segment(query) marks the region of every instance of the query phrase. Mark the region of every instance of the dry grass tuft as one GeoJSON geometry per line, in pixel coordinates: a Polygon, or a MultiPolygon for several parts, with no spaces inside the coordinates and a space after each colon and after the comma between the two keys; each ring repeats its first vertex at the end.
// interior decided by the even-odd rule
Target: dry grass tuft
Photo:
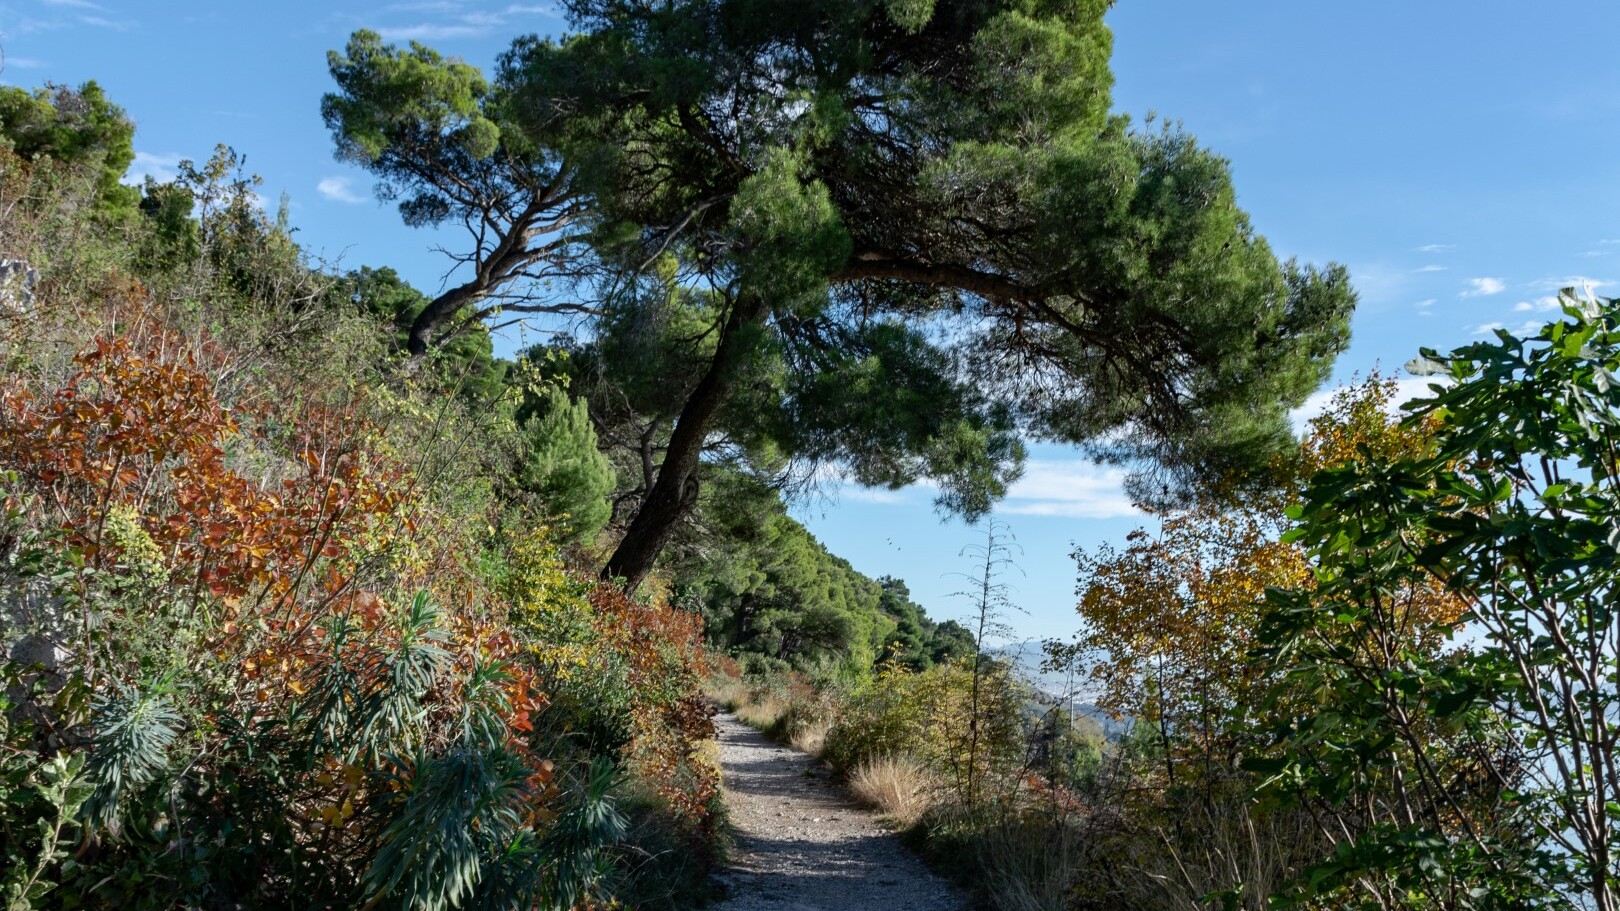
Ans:
{"type": "Polygon", "coordinates": [[[934,779],[917,760],[904,755],[877,757],[861,763],[850,776],[849,787],[859,801],[878,810],[900,826],[910,827],[933,805],[936,789],[934,779]]]}
{"type": "Polygon", "coordinates": [[[1047,824],[1015,822],[988,828],[976,839],[977,861],[993,906],[998,911],[1063,911],[1071,906],[1074,888],[1088,861],[1075,826],[1062,822],[1047,824]]]}
{"type": "Polygon", "coordinates": [[[797,725],[790,738],[790,745],[795,749],[811,755],[819,757],[832,725],[829,719],[820,718],[797,725]]]}
{"type": "Polygon", "coordinates": [[[749,688],[741,679],[716,675],[707,681],[704,688],[707,696],[724,711],[736,711],[740,705],[748,701],[749,688]]]}
{"type": "Polygon", "coordinates": [[[764,695],[756,700],[752,699],[743,701],[736,705],[734,710],[737,718],[745,724],[758,730],[765,731],[776,725],[787,712],[789,705],[787,701],[773,695],[764,695]]]}

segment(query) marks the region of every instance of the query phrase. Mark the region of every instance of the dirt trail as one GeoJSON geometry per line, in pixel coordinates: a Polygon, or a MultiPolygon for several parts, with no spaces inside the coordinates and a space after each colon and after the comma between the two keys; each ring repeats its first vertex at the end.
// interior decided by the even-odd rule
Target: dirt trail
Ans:
{"type": "Polygon", "coordinates": [[[775,744],[726,713],[717,717],[727,804],[737,835],[733,867],[720,875],[729,896],[714,906],[721,911],[964,911],[972,907],[962,896],[932,874],[865,810],[855,806],[807,755],[775,744]]]}

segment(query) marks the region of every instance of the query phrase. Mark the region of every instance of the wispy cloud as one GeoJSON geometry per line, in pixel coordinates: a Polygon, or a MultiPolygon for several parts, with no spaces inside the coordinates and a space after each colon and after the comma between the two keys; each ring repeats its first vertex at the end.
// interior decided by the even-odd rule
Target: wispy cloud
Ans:
{"type": "Polygon", "coordinates": [[[464,8],[465,4],[456,0],[423,0],[423,2],[411,2],[390,4],[383,9],[388,12],[455,12],[464,8]]]}
{"type": "Polygon", "coordinates": [[[1531,286],[1538,290],[1547,291],[1557,291],[1566,288],[1573,288],[1580,291],[1589,289],[1594,292],[1599,289],[1615,285],[1615,280],[1601,279],[1583,275],[1572,275],[1563,277],[1551,277],[1534,282],[1531,286]]]}
{"type": "Polygon", "coordinates": [[[398,41],[440,41],[458,38],[483,36],[491,31],[491,27],[462,24],[429,24],[425,23],[410,26],[392,27],[383,27],[378,29],[380,36],[387,40],[398,41]]]}
{"type": "Polygon", "coordinates": [[[87,0],[43,0],[44,4],[48,6],[64,7],[78,9],[101,11],[106,11],[105,7],[87,0]]]}
{"type": "Polygon", "coordinates": [[[130,23],[117,21],[102,16],[90,15],[82,15],[77,17],[79,22],[93,27],[109,29],[119,31],[125,31],[131,28],[130,23]]]}
{"type": "Polygon", "coordinates": [[[1024,476],[1011,487],[1001,512],[1015,515],[1102,519],[1139,515],[1140,511],[1123,490],[1124,472],[1117,468],[1101,467],[1083,460],[1031,460],[1026,464],[1024,476]]]}
{"type": "Polygon", "coordinates": [[[905,502],[907,498],[904,491],[861,487],[852,485],[840,487],[837,492],[837,498],[842,501],[862,502],[889,505],[905,502]]]}
{"type": "Polygon", "coordinates": [[[1420,246],[1416,250],[1420,252],[1430,253],[1445,252],[1456,249],[1457,244],[1441,243],[1433,243],[1420,246]]]}
{"type": "Polygon", "coordinates": [[[27,69],[38,69],[43,68],[47,65],[45,61],[37,58],[7,56],[0,59],[0,63],[6,68],[27,69]]]}
{"type": "Polygon", "coordinates": [[[1460,293],[1460,297],[1471,297],[1495,295],[1504,292],[1507,286],[1502,279],[1491,277],[1469,278],[1469,290],[1460,293]]]}
{"type": "Polygon", "coordinates": [[[1531,319],[1512,327],[1507,327],[1504,323],[1497,321],[1490,322],[1479,325],[1473,333],[1477,336],[1488,336],[1493,335],[1500,330],[1505,330],[1516,337],[1523,338],[1537,334],[1546,323],[1546,320],[1531,319]]]}
{"type": "Polygon", "coordinates": [[[176,153],[159,154],[137,151],[134,160],[123,179],[124,184],[139,185],[149,176],[160,183],[172,181],[178,177],[178,166],[183,157],[176,153]]]}
{"type": "Polygon", "coordinates": [[[325,198],[339,202],[352,204],[366,202],[365,198],[354,190],[351,179],[346,177],[328,177],[320,180],[317,185],[317,191],[325,198]]]}
{"type": "Polygon", "coordinates": [[[1560,307],[1558,300],[1555,296],[1544,296],[1532,301],[1522,301],[1516,304],[1513,309],[1517,312],[1548,312],[1556,310],[1560,307]]]}
{"type": "Polygon", "coordinates": [[[1411,271],[1418,273],[1429,273],[1447,271],[1448,267],[1436,264],[1426,264],[1411,271]]]}
{"type": "Polygon", "coordinates": [[[480,10],[468,9],[467,4],[448,0],[427,0],[423,2],[395,4],[387,9],[396,12],[439,13],[447,17],[436,21],[378,27],[377,32],[387,40],[402,41],[441,41],[485,36],[507,27],[513,18],[538,15],[560,18],[562,13],[553,5],[511,4],[499,10],[480,10]]]}

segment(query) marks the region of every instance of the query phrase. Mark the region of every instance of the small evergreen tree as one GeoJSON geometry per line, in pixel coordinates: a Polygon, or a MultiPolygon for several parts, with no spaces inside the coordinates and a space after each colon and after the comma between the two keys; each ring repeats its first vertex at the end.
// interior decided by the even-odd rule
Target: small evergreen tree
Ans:
{"type": "Polygon", "coordinates": [[[616,476],[610,461],[598,450],[596,437],[585,403],[571,399],[561,387],[551,386],[539,395],[537,409],[523,423],[524,450],[518,476],[520,486],[539,497],[565,537],[583,541],[593,538],[608,522],[612,510],[607,498],[616,485],[616,476]]]}

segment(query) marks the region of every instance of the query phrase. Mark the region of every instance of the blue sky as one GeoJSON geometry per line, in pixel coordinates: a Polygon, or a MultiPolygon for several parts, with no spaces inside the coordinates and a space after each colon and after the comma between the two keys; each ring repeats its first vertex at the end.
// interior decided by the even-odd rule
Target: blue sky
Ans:
{"type": "MultiPolygon", "coordinates": [[[[1620,3],[1405,2],[1305,3],[1270,0],[1221,5],[1201,0],[1124,0],[1108,16],[1115,33],[1116,108],[1139,118],[1150,111],[1176,121],[1231,160],[1241,202],[1281,256],[1348,264],[1361,297],[1352,347],[1337,365],[1340,381],[1379,364],[1394,371],[1422,345],[1448,349],[1500,326],[1519,328],[1546,318],[1549,297],[1561,286],[1589,279],[1600,294],[1620,294],[1620,54],[1620,3]]],[[[267,199],[286,193],[300,241],[337,266],[392,265],[425,290],[438,287],[444,263],[429,251],[429,236],[403,228],[394,212],[375,203],[366,174],[334,162],[317,106],[329,83],[324,55],[357,27],[370,27],[397,41],[415,38],[486,68],[517,34],[557,32],[563,24],[551,4],[444,0],[394,3],[65,0],[0,0],[1,81],[21,85],[96,79],[137,120],[137,170],[163,175],[181,158],[205,159],[216,142],[234,146],[264,179],[267,199]]],[[[1119,492],[1117,476],[1059,447],[1039,446],[1027,474],[999,513],[1024,548],[1016,594],[1029,613],[1012,619],[1025,636],[1065,636],[1074,629],[1072,546],[1119,540],[1142,520],[1119,492]]],[[[801,504],[795,511],[834,550],[871,575],[898,574],[936,617],[960,614],[959,549],[977,539],[975,530],[934,516],[927,489],[896,492],[844,490],[836,500],[801,504]]]]}

